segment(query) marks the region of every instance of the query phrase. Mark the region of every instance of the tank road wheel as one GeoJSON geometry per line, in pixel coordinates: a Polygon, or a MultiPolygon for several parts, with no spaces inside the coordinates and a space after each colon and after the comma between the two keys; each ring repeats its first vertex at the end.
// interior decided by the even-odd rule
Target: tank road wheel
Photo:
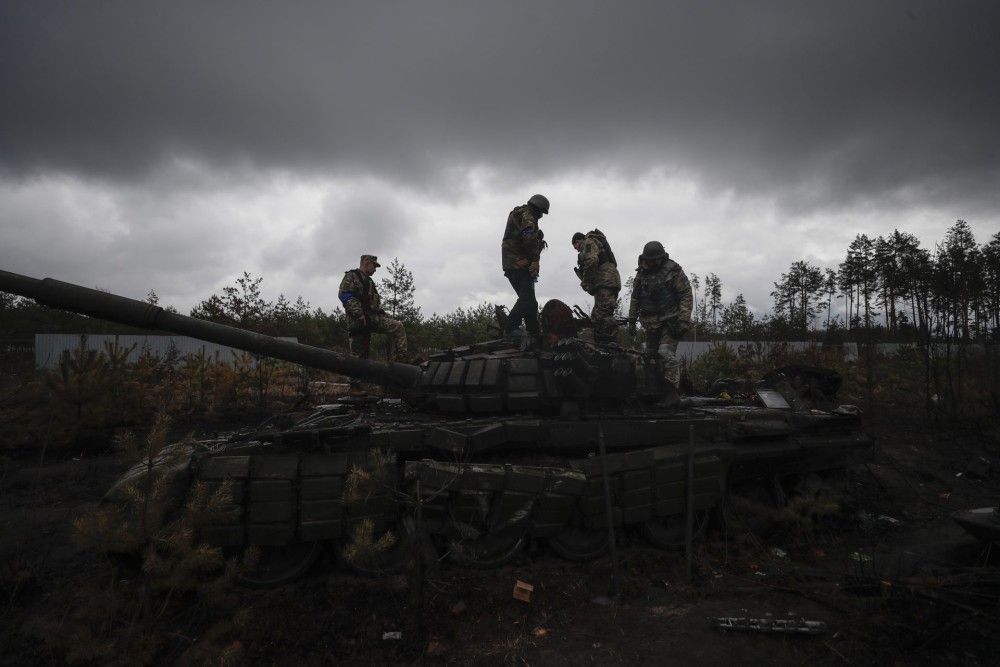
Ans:
{"type": "MultiPolygon", "coordinates": [[[[686,516],[682,514],[651,518],[641,524],[641,531],[646,540],[655,547],[666,550],[684,548],[686,532],[686,516]]],[[[697,540],[703,532],[707,525],[710,514],[709,510],[696,510],[694,514],[693,537],[697,540]]]]}
{"type": "Polygon", "coordinates": [[[317,541],[307,543],[294,543],[281,546],[251,547],[244,552],[243,558],[235,576],[235,581],[245,587],[262,589],[278,587],[296,580],[309,570],[320,556],[321,546],[317,541]]]}
{"type": "Polygon", "coordinates": [[[455,535],[449,540],[448,551],[449,558],[461,566],[478,569],[492,569],[510,562],[524,549],[528,541],[524,526],[509,526],[495,532],[483,532],[468,524],[452,523],[449,527],[455,535]]]}
{"type": "Polygon", "coordinates": [[[606,528],[594,529],[569,525],[555,536],[549,539],[549,545],[560,557],[574,561],[587,561],[595,559],[605,554],[609,547],[608,532],[606,528]]]}

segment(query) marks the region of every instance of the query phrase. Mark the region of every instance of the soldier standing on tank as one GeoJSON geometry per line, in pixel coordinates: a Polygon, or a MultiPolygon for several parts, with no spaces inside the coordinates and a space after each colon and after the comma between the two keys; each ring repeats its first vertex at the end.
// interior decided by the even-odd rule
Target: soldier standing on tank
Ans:
{"type": "Polygon", "coordinates": [[[341,283],[338,296],[348,316],[351,354],[366,359],[370,357],[370,342],[372,333],[387,333],[391,343],[392,352],[390,356],[397,360],[404,360],[408,352],[407,340],[405,330],[401,322],[386,316],[380,305],[380,298],[372,276],[380,265],[375,255],[361,255],[359,268],[346,271],[341,283]]]}
{"type": "Polygon", "coordinates": [[[677,388],[680,378],[680,363],[676,356],[677,343],[690,328],[693,303],[692,289],[684,271],[677,263],[671,260],[660,242],[652,241],[646,244],[639,258],[639,266],[634,280],[628,318],[629,331],[634,332],[637,319],[645,331],[647,351],[657,351],[663,358],[666,379],[677,388]]]}
{"type": "Polygon", "coordinates": [[[528,334],[539,334],[538,309],[535,293],[535,283],[539,274],[539,259],[544,243],[538,224],[541,217],[549,212],[549,200],[541,194],[534,194],[526,204],[516,207],[509,213],[502,241],[502,270],[517,294],[517,299],[508,316],[504,336],[511,336],[524,321],[528,334]]]}
{"type": "Polygon", "coordinates": [[[596,229],[586,234],[578,232],[572,236],[572,245],[578,251],[577,266],[574,270],[580,279],[581,288],[594,297],[594,305],[590,316],[596,343],[609,343],[614,342],[617,332],[614,314],[621,285],[620,275],[617,266],[615,257],[605,236],[600,230],[596,229]]]}

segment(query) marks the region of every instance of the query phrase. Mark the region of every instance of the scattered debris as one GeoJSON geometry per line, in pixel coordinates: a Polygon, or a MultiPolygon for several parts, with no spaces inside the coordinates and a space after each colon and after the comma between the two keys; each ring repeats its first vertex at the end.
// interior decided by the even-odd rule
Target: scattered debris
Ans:
{"type": "Polygon", "coordinates": [[[688,610],[680,607],[672,606],[652,606],[649,610],[652,615],[665,618],[677,617],[685,615],[688,610]]]}
{"type": "Polygon", "coordinates": [[[885,514],[874,515],[862,510],[857,513],[857,515],[860,520],[865,523],[875,523],[879,522],[887,524],[894,527],[902,525],[902,521],[885,514]]]}
{"type": "Polygon", "coordinates": [[[860,563],[868,563],[872,562],[872,557],[857,551],[850,553],[849,558],[860,563]]]}
{"type": "Polygon", "coordinates": [[[992,470],[992,465],[990,460],[981,456],[975,458],[966,466],[965,475],[972,478],[981,479],[989,479],[992,470]]]}
{"type": "Polygon", "coordinates": [[[530,603],[534,587],[534,586],[526,582],[518,580],[515,583],[512,594],[514,599],[524,602],[530,603]]]}
{"type": "Polygon", "coordinates": [[[402,640],[402,631],[388,631],[383,633],[382,638],[384,640],[402,640]]]}
{"type": "Polygon", "coordinates": [[[719,629],[723,631],[733,631],[790,634],[817,635],[826,632],[828,626],[825,622],[807,620],[803,618],[793,619],[786,619],[735,617],[718,617],[713,619],[719,629]]]}
{"type": "Polygon", "coordinates": [[[541,627],[537,627],[532,631],[532,635],[536,638],[542,638],[548,635],[549,631],[547,628],[541,627]]]}
{"type": "Polygon", "coordinates": [[[788,553],[782,549],[778,547],[771,548],[771,553],[775,556],[779,558],[786,558],[788,555],[788,553]]]}
{"type": "Polygon", "coordinates": [[[758,570],[753,573],[756,575],[762,577],[766,577],[767,575],[768,574],[762,571],[758,570]]]}

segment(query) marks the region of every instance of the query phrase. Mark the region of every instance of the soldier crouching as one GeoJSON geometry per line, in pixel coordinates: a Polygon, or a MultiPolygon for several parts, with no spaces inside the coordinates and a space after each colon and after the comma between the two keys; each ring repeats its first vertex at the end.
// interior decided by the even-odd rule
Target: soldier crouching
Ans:
{"type": "Polygon", "coordinates": [[[403,324],[398,320],[386,316],[380,305],[380,298],[374,282],[371,277],[380,265],[375,255],[361,255],[359,268],[346,271],[340,286],[338,295],[348,317],[350,348],[352,355],[366,359],[370,357],[371,333],[383,333],[388,335],[390,343],[390,359],[405,360],[408,354],[407,338],[403,324]]]}
{"type": "Polygon", "coordinates": [[[634,282],[628,318],[630,331],[634,331],[636,320],[642,325],[646,335],[646,351],[656,351],[663,357],[665,378],[675,387],[679,385],[681,364],[676,355],[677,343],[690,328],[693,303],[693,296],[690,284],[684,270],[668,256],[662,244],[652,240],[644,246],[643,252],[639,257],[639,265],[634,282]]]}

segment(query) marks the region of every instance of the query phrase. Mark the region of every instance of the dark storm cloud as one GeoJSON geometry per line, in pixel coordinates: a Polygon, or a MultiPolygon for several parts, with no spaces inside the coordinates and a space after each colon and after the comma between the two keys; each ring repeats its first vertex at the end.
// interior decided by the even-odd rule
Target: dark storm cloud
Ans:
{"type": "Polygon", "coordinates": [[[5,2],[0,10],[0,165],[12,177],[54,169],[127,180],[144,174],[172,156],[187,156],[213,165],[377,176],[417,186],[450,187],[455,169],[490,164],[503,179],[535,179],[575,170],[613,170],[626,176],[659,166],[684,172],[710,188],[776,195],[782,206],[797,211],[849,205],[873,196],[935,197],[989,210],[999,207],[1000,95],[996,72],[1000,50],[1000,2],[802,2],[773,3],[436,2],[278,3],[77,3],[5,2]]]}
{"type": "Polygon", "coordinates": [[[379,185],[371,184],[353,187],[349,193],[340,192],[326,196],[315,227],[292,234],[281,244],[263,254],[263,268],[290,269],[303,275],[321,275],[330,271],[356,267],[362,254],[376,254],[385,265],[392,255],[402,249],[408,235],[414,228],[414,220],[401,202],[397,201],[379,185]]]}

